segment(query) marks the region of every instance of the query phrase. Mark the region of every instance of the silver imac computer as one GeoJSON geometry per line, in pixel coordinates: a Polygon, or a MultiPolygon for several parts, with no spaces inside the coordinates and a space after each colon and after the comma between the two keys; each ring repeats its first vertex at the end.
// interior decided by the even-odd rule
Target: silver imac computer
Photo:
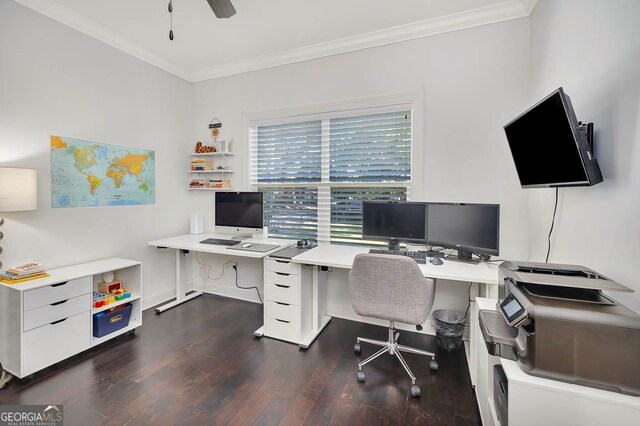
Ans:
{"type": "Polygon", "coordinates": [[[263,196],[262,192],[216,192],[215,197],[215,229],[216,233],[230,234],[237,238],[241,238],[257,234],[263,232],[263,196]]]}

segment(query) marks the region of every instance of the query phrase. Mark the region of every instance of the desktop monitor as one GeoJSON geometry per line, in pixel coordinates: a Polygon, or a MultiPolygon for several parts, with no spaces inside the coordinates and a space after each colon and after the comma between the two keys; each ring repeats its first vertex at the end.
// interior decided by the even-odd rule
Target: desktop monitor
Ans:
{"type": "Polygon", "coordinates": [[[362,238],[366,240],[383,241],[388,241],[389,249],[394,250],[398,249],[400,241],[407,242],[424,242],[426,227],[426,207],[425,203],[417,202],[371,202],[363,201],[362,220],[362,238]]]}
{"type": "Polygon", "coordinates": [[[427,203],[427,224],[426,240],[428,245],[450,248],[458,250],[458,257],[464,259],[470,259],[472,253],[487,255],[499,255],[499,232],[500,206],[496,204],[442,203],[427,203]]]}
{"type": "Polygon", "coordinates": [[[217,231],[234,231],[239,233],[244,232],[254,232],[263,228],[263,196],[262,192],[217,192],[215,195],[215,226],[217,231]]]}

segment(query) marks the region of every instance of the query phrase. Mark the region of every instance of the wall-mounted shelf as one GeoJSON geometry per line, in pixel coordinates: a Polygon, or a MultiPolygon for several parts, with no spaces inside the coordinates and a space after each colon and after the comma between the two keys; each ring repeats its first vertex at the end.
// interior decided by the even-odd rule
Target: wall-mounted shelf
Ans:
{"type": "Polygon", "coordinates": [[[231,152],[214,152],[212,153],[200,153],[190,154],[190,156],[195,157],[205,156],[219,157],[230,156],[234,156],[235,154],[231,152]]]}
{"type": "Polygon", "coordinates": [[[187,189],[192,190],[212,191],[217,191],[221,192],[228,191],[235,191],[235,189],[231,188],[223,188],[203,187],[190,187],[187,189]]]}
{"type": "Polygon", "coordinates": [[[190,178],[189,185],[189,189],[199,190],[222,191],[232,191],[231,187],[233,184],[230,178],[234,171],[232,165],[229,160],[233,153],[227,152],[213,152],[215,153],[192,154],[189,157],[188,174],[190,178]],[[190,186],[193,184],[199,184],[203,186],[190,186]]]}

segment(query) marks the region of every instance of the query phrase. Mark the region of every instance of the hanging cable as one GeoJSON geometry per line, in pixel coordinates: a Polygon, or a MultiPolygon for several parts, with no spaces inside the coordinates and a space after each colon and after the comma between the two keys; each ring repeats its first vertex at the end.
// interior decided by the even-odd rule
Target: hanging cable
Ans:
{"type": "Polygon", "coordinates": [[[168,11],[170,15],[170,27],[169,38],[172,42],[174,39],[174,35],[172,27],[172,23],[173,9],[172,0],[169,0],[168,9],[168,11]]]}
{"type": "Polygon", "coordinates": [[[245,290],[255,289],[258,297],[262,305],[263,304],[264,306],[264,302],[260,294],[259,290],[257,286],[243,287],[238,284],[238,274],[237,265],[235,264],[232,266],[235,272],[235,283],[236,287],[240,289],[245,290]]]}
{"type": "Polygon", "coordinates": [[[548,263],[551,249],[551,238],[554,227],[556,215],[558,204],[559,193],[559,189],[560,188],[556,187],[555,196],[555,203],[552,220],[551,225],[548,236],[548,247],[546,256],[545,263],[548,263]]]}
{"type": "Polygon", "coordinates": [[[237,258],[238,257],[234,257],[224,262],[220,274],[215,277],[211,277],[211,271],[213,266],[205,263],[200,260],[198,256],[198,252],[195,252],[195,258],[198,263],[202,268],[206,268],[206,274],[209,279],[213,281],[218,280],[222,278],[227,267],[229,265],[236,262],[237,258]]]}

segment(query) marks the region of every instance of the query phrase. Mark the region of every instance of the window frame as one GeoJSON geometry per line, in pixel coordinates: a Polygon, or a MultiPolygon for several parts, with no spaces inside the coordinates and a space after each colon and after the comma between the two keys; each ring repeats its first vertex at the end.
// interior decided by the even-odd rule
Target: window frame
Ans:
{"type": "Polygon", "coordinates": [[[349,188],[370,187],[374,188],[391,187],[407,187],[407,200],[418,199],[423,192],[423,171],[420,165],[423,161],[422,123],[423,113],[423,94],[419,91],[361,99],[354,99],[335,102],[248,113],[243,113],[243,135],[242,139],[244,177],[248,180],[242,187],[252,190],[260,188],[318,188],[318,231],[317,240],[321,242],[330,242],[331,234],[331,188],[349,188]],[[333,118],[357,116],[404,110],[411,110],[411,179],[403,182],[330,182],[329,161],[330,143],[329,120],[333,118]],[[303,121],[322,120],[322,140],[321,181],[316,183],[279,183],[257,184],[257,171],[252,170],[252,163],[257,160],[257,150],[251,150],[252,134],[258,126],[282,123],[305,122],[303,121]]]}

